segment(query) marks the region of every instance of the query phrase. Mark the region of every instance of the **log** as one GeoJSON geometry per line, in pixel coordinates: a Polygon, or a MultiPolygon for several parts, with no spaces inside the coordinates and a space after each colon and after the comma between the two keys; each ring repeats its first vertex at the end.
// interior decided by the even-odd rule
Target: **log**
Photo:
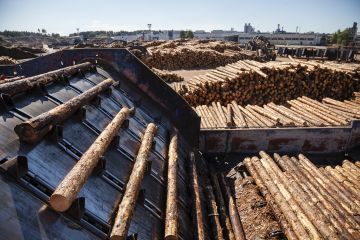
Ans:
{"type": "Polygon", "coordinates": [[[228,104],[227,106],[227,110],[226,121],[227,127],[233,127],[234,124],[233,119],[233,111],[231,105],[232,104],[228,104]]]}
{"type": "Polygon", "coordinates": [[[257,157],[253,157],[251,160],[255,168],[261,179],[263,179],[264,183],[272,196],[284,215],[284,216],[291,226],[298,239],[310,239],[310,238],[304,227],[297,216],[292,209],[295,205],[291,206],[284,197],[275,183],[271,180],[270,176],[262,165],[257,157]]]}
{"type": "Polygon", "coordinates": [[[185,79],[181,76],[171,72],[164,70],[160,70],[155,68],[151,69],[164,81],[168,83],[179,82],[185,81],[183,80],[185,79]]]}
{"type": "MultiPolygon", "coordinates": [[[[140,56],[141,59],[147,66],[159,69],[175,70],[180,69],[207,68],[223,66],[229,63],[233,63],[241,59],[259,59],[254,52],[243,51],[237,46],[233,44],[217,42],[216,47],[207,43],[200,43],[196,41],[189,41],[184,43],[176,42],[172,42],[161,44],[160,45],[147,47],[147,49],[150,54],[147,56],[140,56]]],[[[219,74],[219,71],[214,72],[219,74]]]]}
{"type": "Polygon", "coordinates": [[[83,155],[80,159],[64,178],[53,193],[50,198],[50,204],[52,208],[59,212],[63,212],[67,210],[75,199],[88,178],[96,166],[110,144],[115,135],[117,134],[121,126],[130,114],[131,110],[127,108],[122,108],[121,110],[107,126],[83,155]]]}
{"type": "Polygon", "coordinates": [[[235,202],[230,189],[226,182],[224,175],[222,173],[218,175],[219,181],[227,199],[227,207],[229,214],[229,216],[231,223],[234,235],[236,240],[244,240],[246,239],[242,224],[237,210],[236,207],[235,202]]]}
{"type": "Polygon", "coordinates": [[[301,223],[307,231],[309,235],[310,239],[321,239],[321,236],[311,219],[307,216],[306,211],[307,210],[303,209],[296,197],[292,192],[290,188],[286,185],[286,181],[284,181],[284,176],[282,175],[278,175],[273,169],[270,165],[269,161],[265,158],[261,158],[260,163],[262,166],[267,172],[271,180],[279,189],[281,193],[289,204],[298,218],[301,223]]]}
{"type": "Polygon", "coordinates": [[[44,136],[57,124],[65,120],[73,114],[80,108],[86,104],[100,93],[109,88],[114,82],[112,79],[106,79],[97,85],[79,95],[60,105],[50,110],[28,120],[15,126],[14,130],[17,134],[21,140],[30,143],[34,143],[40,140],[44,136]]]}
{"type": "Polygon", "coordinates": [[[111,240],[126,240],[128,231],[135,208],[142,181],[145,175],[155,135],[157,131],[157,126],[151,122],[147,127],[143,136],[141,143],[140,148],[136,157],[134,165],[129,179],[126,185],[125,192],[121,201],[119,205],[118,212],[114,222],[110,237],[111,240]]]}
{"type": "Polygon", "coordinates": [[[209,182],[205,187],[205,193],[207,197],[207,203],[209,212],[208,215],[209,218],[212,226],[211,228],[214,240],[215,239],[224,239],[223,232],[222,234],[222,229],[220,221],[218,209],[213,190],[213,189],[209,182]]]}
{"type": "Polygon", "coordinates": [[[167,196],[166,205],[165,228],[165,235],[164,240],[178,240],[178,208],[177,201],[178,197],[177,184],[177,175],[178,167],[177,169],[178,161],[178,139],[176,134],[171,137],[169,146],[168,155],[168,167],[167,196]]]}
{"type": "Polygon", "coordinates": [[[329,166],[325,167],[326,172],[327,170],[340,184],[340,185],[344,186],[344,188],[348,189],[348,190],[353,196],[356,200],[354,200],[354,202],[359,204],[359,203],[358,199],[360,198],[359,195],[360,195],[359,191],[350,180],[345,177],[338,169],[330,168],[332,167],[329,166]]]}
{"type": "Polygon", "coordinates": [[[353,216],[347,213],[331,194],[327,192],[328,191],[317,184],[316,185],[316,181],[300,168],[296,163],[298,160],[294,158],[290,158],[287,156],[280,157],[278,154],[273,154],[276,161],[280,166],[284,170],[288,173],[295,179],[303,184],[303,189],[313,196],[311,199],[317,203],[314,197],[320,201],[319,209],[325,212],[325,209],[329,211],[335,218],[336,224],[334,225],[341,225],[340,230],[345,229],[348,231],[343,234],[345,237],[346,235],[348,239],[352,238],[347,234],[349,233],[356,239],[360,238],[360,233],[355,229],[359,228],[359,224],[355,220],[353,216]]]}
{"type": "Polygon", "coordinates": [[[311,161],[302,154],[299,154],[299,163],[309,172],[315,176],[316,176],[315,179],[325,188],[326,188],[331,191],[334,196],[338,197],[341,204],[345,207],[348,212],[355,215],[360,213],[360,209],[358,204],[354,202],[354,197],[353,199],[352,195],[348,193],[350,192],[342,191],[342,188],[340,184],[336,184],[336,181],[334,181],[330,178],[328,176],[326,178],[324,174],[325,170],[321,171],[318,169],[316,167],[311,161]]]}
{"type": "Polygon", "coordinates": [[[60,79],[61,75],[69,76],[73,75],[79,72],[79,70],[82,71],[88,70],[92,65],[88,62],[56,70],[41,74],[31,77],[19,79],[15,81],[6,82],[0,85],[0,93],[7,94],[11,96],[24,92],[33,88],[39,85],[45,85],[60,79]]]}
{"type": "Polygon", "coordinates": [[[194,211],[193,216],[195,228],[196,239],[201,240],[205,240],[204,224],[203,217],[203,212],[201,204],[200,193],[200,188],[197,170],[196,163],[195,155],[194,152],[191,152],[190,157],[190,165],[191,185],[190,183],[193,202],[192,200],[193,204],[194,211]]]}
{"type": "Polygon", "coordinates": [[[216,201],[218,203],[219,209],[220,218],[223,228],[223,233],[226,237],[226,239],[233,240],[235,240],[235,236],[233,230],[230,220],[229,215],[228,215],[226,210],[225,203],[217,176],[214,169],[213,170],[213,166],[209,166],[210,171],[210,175],[211,183],[213,187],[215,195],[216,201]]]}
{"type": "Polygon", "coordinates": [[[278,203],[275,202],[275,198],[272,197],[268,189],[265,184],[264,180],[261,178],[253,164],[250,159],[251,158],[245,158],[244,163],[246,168],[253,178],[260,191],[265,198],[265,199],[270,205],[276,217],[276,218],[279,222],[282,229],[286,236],[289,240],[294,240],[299,239],[292,228],[291,224],[290,223],[284,215],[278,203]]]}
{"type": "MultiPolygon", "coordinates": [[[[329,221],[328,217],[321,212],[314,204],[310,204],[311,198],[301,187],[294,179],[289,176],[287,172],[283,173],[275,163],[271,157],[264,152],[260,152],[260,154],[263,158],[261,161],[263,165],[273,178],[274,174],[287,189],[296,202],[303,210],[305,214],[311,222],[313,226],[315,226],[314,232],[311,232],[311,235],[315,237],[321,234],[322,238],[329,239],[339,239],[340,234],[329,221]]],[[[307,225],[307,229],[311,230],[310,229],[307,225]]]]}

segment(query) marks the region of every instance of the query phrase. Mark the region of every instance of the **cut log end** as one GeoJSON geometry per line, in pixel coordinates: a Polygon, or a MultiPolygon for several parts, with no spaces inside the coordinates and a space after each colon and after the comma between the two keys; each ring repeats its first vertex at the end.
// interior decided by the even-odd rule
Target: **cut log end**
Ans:
{"type": "Polygon", "coordinates": [[[112,235],[110,238],[110,240],[126,240],[127,237],[118,235],[112,235]]]}
{"type": "Polygon", "coordinates": [[[50,198],[50,204],[52,208],[58,212],[63,212],[70,208],[71,204],[71,202],[64,196],[60,194],[53,194],[50,198]]]}
{"type": "Polygon", "coordinates": [[[175,235],[167,235],[167,237],[166,235],[164,239],[167,240],[178,240],[178,237],[175,235]]]}
{"type": "Polygon", "coordinates": [[[36,131],[31,125],[31,124],[27,122],[24,122],[20,124],[15,126],[14,130],[17,135],[18,135],[20,140],[29,143],[35,143],[39,141],[44,135],[52,129],[53,125],[51,124],[46,126],[42,129],[40,131],[36,131]]]}

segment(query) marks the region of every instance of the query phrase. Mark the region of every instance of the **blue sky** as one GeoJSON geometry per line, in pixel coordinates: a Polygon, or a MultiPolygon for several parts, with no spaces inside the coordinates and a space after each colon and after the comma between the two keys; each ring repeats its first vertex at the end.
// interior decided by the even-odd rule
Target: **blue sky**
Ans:
{"type": "Polygon", "coordinates": [[[75,32],[77,27],[82,31],[89,30],[131,30],[146,29],[148,23],[152,23],[154,29],[184,29],[199,30],[228,29],[243,30],[244,23],[250,22],[256,30],[267,31],[272,31],[276,29],[278,23],[288,31],[295,31],[298,25],[301,32],[313,31],[318,32],[331,32],[351,26],[354,21],[360,22],[360,0],[267,0],[220,0],[216,1],[192,0],[168,1],[162,0],[128,0],[124,1],[118,0],[60,0],[56,1],[44,0],[0,0],[0,30],[20,30],[35,31],[39,28],[44,28],[49,32],[64,34],[75,32]]]}

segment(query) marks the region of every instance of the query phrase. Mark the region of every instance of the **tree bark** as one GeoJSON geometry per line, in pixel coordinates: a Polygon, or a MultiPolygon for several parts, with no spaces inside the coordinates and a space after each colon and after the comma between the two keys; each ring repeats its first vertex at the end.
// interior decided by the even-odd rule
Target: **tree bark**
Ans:
{"type": "Polygon", "coordinates": [[[165,229],[165,235],[164,240],[178,240],[178,208],[177,201],[178,197],[177,184],[177,177],[178,167],[177,169],[178,161],[178,139],[176,134],[172,136],[169,146],[168,159],[168,168],[167,195],[166,206],[165,229]]]}
{"type": "Polygon", "coordinates": [[[203,217],[203,212],[201,204],[200,193],[200,188],[198,176],[197,171],[195,155],[192,151],[190,157],[190,161],[191,181],[191,193],[192,191],[194,209],[195,213],[193,214],[193,218],[195,221],[195,231],[197,235],[197,239],[200,240],[205,240],[204,224],[203,217]]]}
{"type": "Polygon", "coordinates": [[[284,233],[289,240],[295,240],[300,239],[302,238],[298,238],[293,229],[290,223],[284,215],[281,210],[279,203],[276,203],[275,198],[272,197],[268,189],[265,185],[264,181],[260,176],[257,171],[250,159],[251,158],[246,158],[244,161],[245,166],[255,181],[256,185],[258,186],[260,191],[265,198],[265,199],[271,206],[272,210],[273,210],[277,220],[278,220],[284,233]]]}
{"type": "Polygon", "coordinates": [[[231,223],[234,236],[236,240],[244,240],[246,239],[242,224],[237,210],[236,207],[234,199],[231,193],[231,191],[227,183],[223,174],[221,173],[222,174],[218,175],[221,185],[222,188],[224,189],[227,200],[227,204],[228,208],[229,216],[231,223]]]}
{"type": "Polygon", "coordinates": [[[278,205],[287,220],[290,224],[298,239],[311,239],[306,231],[304,227],[295,213],[292,208],[295,206],[290,206],[290,204],[280,191],[278,187],[271,179],[269,174],[266,170],[262,165],[257,157],[252,157],[251,161],[254,165],[254,166],[260,177],[260,178],[264,180],[264,183],[271,194],[272,197],[274,197],[275,201],[278,205]]]}
{"type": "Polygon", "coordinates": [[[28,120],[15,126],[14,130],[18,135],[21,140],[30,143],[34,143],[40,140],[44,136],[57,124],[65,120],[74,113],[80,108],[88,103],[92,99],[100,93],[110,87],[114,82],[112,79],[107,79],[102,82],[88,90],[64,103],[50,110],[28,120]]]}
{"type": "Polygon", "coordinates": [[[147,127],[144,134],[139,151],[137,155],[133,169],[128,182],[126,186],[126,189],[120,204],[119,205],[118,211],[110,236],[110,240],[123,240],[127,238],[128,231],[135,208],[141,184],[143,179],[148,165],[148,161],[151,151],[155,134],[157,130],[157,126],[151,122],[147,127]]]}
{"type": "Polygon", "coordinates": [[[39,85],[45,85],[55,81],[60,78],[61,75],[70,76],[76,73],[80,70],[88,70],[92,65],[88,62],[76,65],[67,67],[49,72],[31,77],[20,79],[13,81],[7,82],[0,84],[0,93],[8,94],[8,95],[12,96],[17,94],[31,89],[39,85]]]}
{"type": "Polygon", "coordinates": [[[230,220],[229,215],[228,215],[226,210],[224,198],[223,198],[221,190],[217,176],[212,166],[211,165],[209,166],[210,172],[210,177],[213,188],[214,189],[215,197],[219,207],[220,220],[226,231],[222,231],[229,240],[234,240],[235,238],[234,234],[230,220]]]}
{"type": "Polygon", "coordinates": [[[69,208],[84,184],[90,175],[100,159],[104,154],[107,148],[110,144],[113,138],[118,132],[120,128],[123,123],[127,118],[131,110],[127,108],[122,108],[121,110],[114,118],[97,138],[94,142],[83,155],[62,181],[51,196],[50,199],[50,205],[57,211],[61,212],[65,211],[69,208]]]}

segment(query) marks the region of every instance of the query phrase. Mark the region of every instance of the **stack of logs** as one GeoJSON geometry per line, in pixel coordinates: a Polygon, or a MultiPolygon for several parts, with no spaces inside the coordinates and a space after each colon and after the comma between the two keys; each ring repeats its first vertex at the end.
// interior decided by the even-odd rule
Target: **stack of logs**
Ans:
{"type": "Polygon", "coordinates": [[[196,185],[197,192],[202,193],[204,201],[196,200],[196,205],[197,221],[195,221],[198,239],[217,239],[234,240],[257,239],[281,239],[282,235],[282,231],[279,224],[276,220],[270,206],[265,202],[254,184],[254,180],[243,172],[243,176],[239,173],[225,175],[215,170],[215,166],[206,162],[202,157],[197,159],[197,167],[202,170],[197,172],[196,178],[199,180],[200,185],[196,185]],[[198,227],[199,222],[203,225],[198,227]],[[203,204],[203,209],[199,206],[203,204]],[[201,215],[202,210],[205,214],[201,215]]]}
{"type": "Polygon", "coordinates": [[[344,159],[342,166],[336,166],[335,168],[328,166],[324,168],[315,166],[308,158],[301,154],[297,157],[281,156],[275,153],[273,158],[261,150],[260,157],[245,158],[244,163],[247,170],[250,174],[266,201],[271,207],[275,216],[287,238],[288,239],[360,239],[360,222],[357,217],[360,212],[360,162],[353,163],[344,159]]]}
{"type": "Polygon", "coordinates": [[[343,100],[349,98],[353,92],[360,90],[360,70],[359,65],[351,64],[320,63],[312,61],[307,62],[298,60],[295,62],[272,62],[262,63],[250,60],[243,60],[223,67],[219,67],[204,75],[195,77],[192,80],[184,82],[181,86],[175,86],[175,88],[191,106],[205,105],[209,105],[213,102],[219,102],[224,105],[234,101],[243,106],[249,104],[263,105],[273,101],[276,104],[282,104],[289,100],[302,96],[306,96],[318,100],[325,97],[329,97],[338,100],[343,100]]]}
{"type": "Polygon", "coordinates": [[[154,68],[151,69],[164,81],[168,83],[179,82],[185,81],[183,77],[179,75],[165,70],[161,70],[154,68]]]}
{"type": "Polygon", "coordinates": [[[0,65],[5,65],[16,64],[17,62],[18,61],[14,59],[6,56],[0,56],[0,65]]]}
{"type": "Polygon", "coordinates": [[[353,120],[360,119],[360,92],[354,92],[355,98],[351,100],[339,101],[329,98],[322,99],[322,102],[303,96],[296,99],[287,101],[287,106],[281,105],[277,105],[272,102],[262,106],[254,105],[248,105],[244,107],[233,101],[226,106],[222,106],[219,102],[213,102],[210,106],[202,105],[193,108],[201,118],[201,128],[257,128],[290,127],[310,127],[337,126],[348,125],[353,120]]]}
{"type": "Polygon", "coordinates": [[[231,185],[234,195],[236,209],[240,217],[244,232],[247,239],[283,239],[283,233],[271,207],[261,194],[253,178],[244,171],[239,171],[245,167],[241,161],[240,163],[227,174],[228,179],[233,181],[231,185]]]}
{"type": "Polygon", "coordinates": [[[150,67],[169,70],[170,70],[201,68],[211,68],[221,66],[238,61],[242,59],[257,59],[256,55],[252,52],[240,50],[239,46],[219,42],[201,43],[197,41],[191,41],[179,42],[172,41],[156,46],[148,47],[149,56],[141,58],[143,62],[150,67]]]}
{"type": "Polygon", "coordinates": [[[194,199],[195,203],[195,207],[194,211],[196,214],[194,218],[196,227],[195,230],[197,237],[194,239],[211,239],[240,240],[246,240],[242,224],[235,204],[235,200],[232,193],[230,184],[223,174],[216,174],[214,168],[206,162],[204,158],[201,157],[196,159],[195,163],[193,158],[191,162],[192,176],[193,180],[192,183],[193,188],[192,191],[199,197],[194,199]],[[196,171],[197,166],[200,170],[196,171]]]}

